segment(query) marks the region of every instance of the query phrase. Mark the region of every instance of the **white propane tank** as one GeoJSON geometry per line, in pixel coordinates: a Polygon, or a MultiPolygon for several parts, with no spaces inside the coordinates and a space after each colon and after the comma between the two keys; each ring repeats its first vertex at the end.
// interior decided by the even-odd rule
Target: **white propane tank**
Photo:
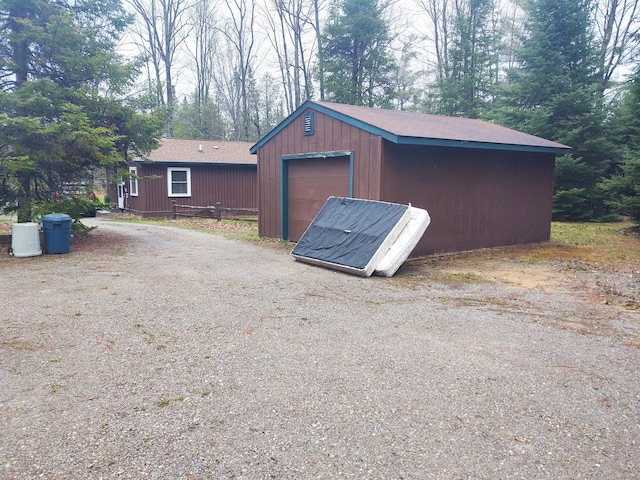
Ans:
{"type": "Polygon", "coordinates": [[[28,257],[41,255],[42,251],[40,245],[40,240],[38,228],[38,224],[33,222],[27,222],[25,223],[14,223],[12,226],[12,252],[15,257],[28,257]]]}

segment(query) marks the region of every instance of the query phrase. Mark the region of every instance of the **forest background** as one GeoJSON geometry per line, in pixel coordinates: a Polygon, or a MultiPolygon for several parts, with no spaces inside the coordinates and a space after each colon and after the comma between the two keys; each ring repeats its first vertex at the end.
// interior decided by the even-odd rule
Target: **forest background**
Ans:
{"type": "Polygon", "coordinates": [[[308,99],[482,119],[572,146],[573,153],[557,159],[553,216],[560,220],[613,220],[624,216],[640,222],[640,71],[638,61],[640,38],[640,0],[34,0],[0,0],[2,39],[0,43],[0,204],[15,205],[22,220],[32,217],[34,204],[51,201],[62,185],[80,181],[98,166],[124,163],[130,156],[148,154],[160,136],[200,139],[257,141],[308,99]]]}

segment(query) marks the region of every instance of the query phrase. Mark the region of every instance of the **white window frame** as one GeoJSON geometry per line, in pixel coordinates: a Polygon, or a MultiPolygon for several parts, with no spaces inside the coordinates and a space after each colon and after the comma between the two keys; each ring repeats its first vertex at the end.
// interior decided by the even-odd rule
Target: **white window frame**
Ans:
{"type": "Polygon", "coordinates": [[[138,184],[137,171],[137,167],[133,166],[135,167],[129,167],[129,171],[130,175],[129,180],[130,185],[129,186],[129,192],[130,196],[136,197],[139,195],[138,184]]]}
{"type": "Polygon", "coordinates": [[[182,167],[168,167],[167,170],[168,194],[169,197],[191,197],[191,172],[190,168],[182,167]],[[187,193],[174,193],[172,190],[173,183],[172,180],[172,175],[174,171],[186,172],[186,179],[187,193]]]}

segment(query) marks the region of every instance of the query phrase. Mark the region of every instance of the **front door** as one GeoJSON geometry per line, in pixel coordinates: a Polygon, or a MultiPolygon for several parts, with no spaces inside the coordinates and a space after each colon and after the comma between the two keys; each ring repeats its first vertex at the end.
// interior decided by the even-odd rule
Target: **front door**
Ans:
{"type": "Polygon", "coordinates": [[[117,186],[118,203],[118,207],[120,210],[124,210],[125,206],[125,198],[126,194],[125,187],[125,182],[123,181],[123,177],[120,177],[117,186]]]}

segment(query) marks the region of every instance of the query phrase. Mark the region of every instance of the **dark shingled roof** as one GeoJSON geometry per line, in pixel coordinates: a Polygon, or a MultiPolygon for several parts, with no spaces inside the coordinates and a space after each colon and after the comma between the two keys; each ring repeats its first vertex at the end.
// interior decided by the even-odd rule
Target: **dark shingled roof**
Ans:
{"type": "Polygon", "coordinates": [[[561,154],[570,152],[570,147],[538,137],[480,120],[365,107],[324,102],[308,101],[302,105],[289,117],[251,148],[251,152],[255,153],[259,147],[268,141],[298,116],[311,109],[332,117],[398,144],[404,144],[525,151],[534,151],[561,154]]]}
{"type": "Polygon", "coordinates": [[[160,147],[150,153],[149,158],[136,160],[137,162],[150,161],[154,163],[179,164],[205,164],[228,165],[257,165],[256,156],[250,154],[251,143],[245,142],[213,141],[176,139],[162,139],[160,143],[160,147]]]}

